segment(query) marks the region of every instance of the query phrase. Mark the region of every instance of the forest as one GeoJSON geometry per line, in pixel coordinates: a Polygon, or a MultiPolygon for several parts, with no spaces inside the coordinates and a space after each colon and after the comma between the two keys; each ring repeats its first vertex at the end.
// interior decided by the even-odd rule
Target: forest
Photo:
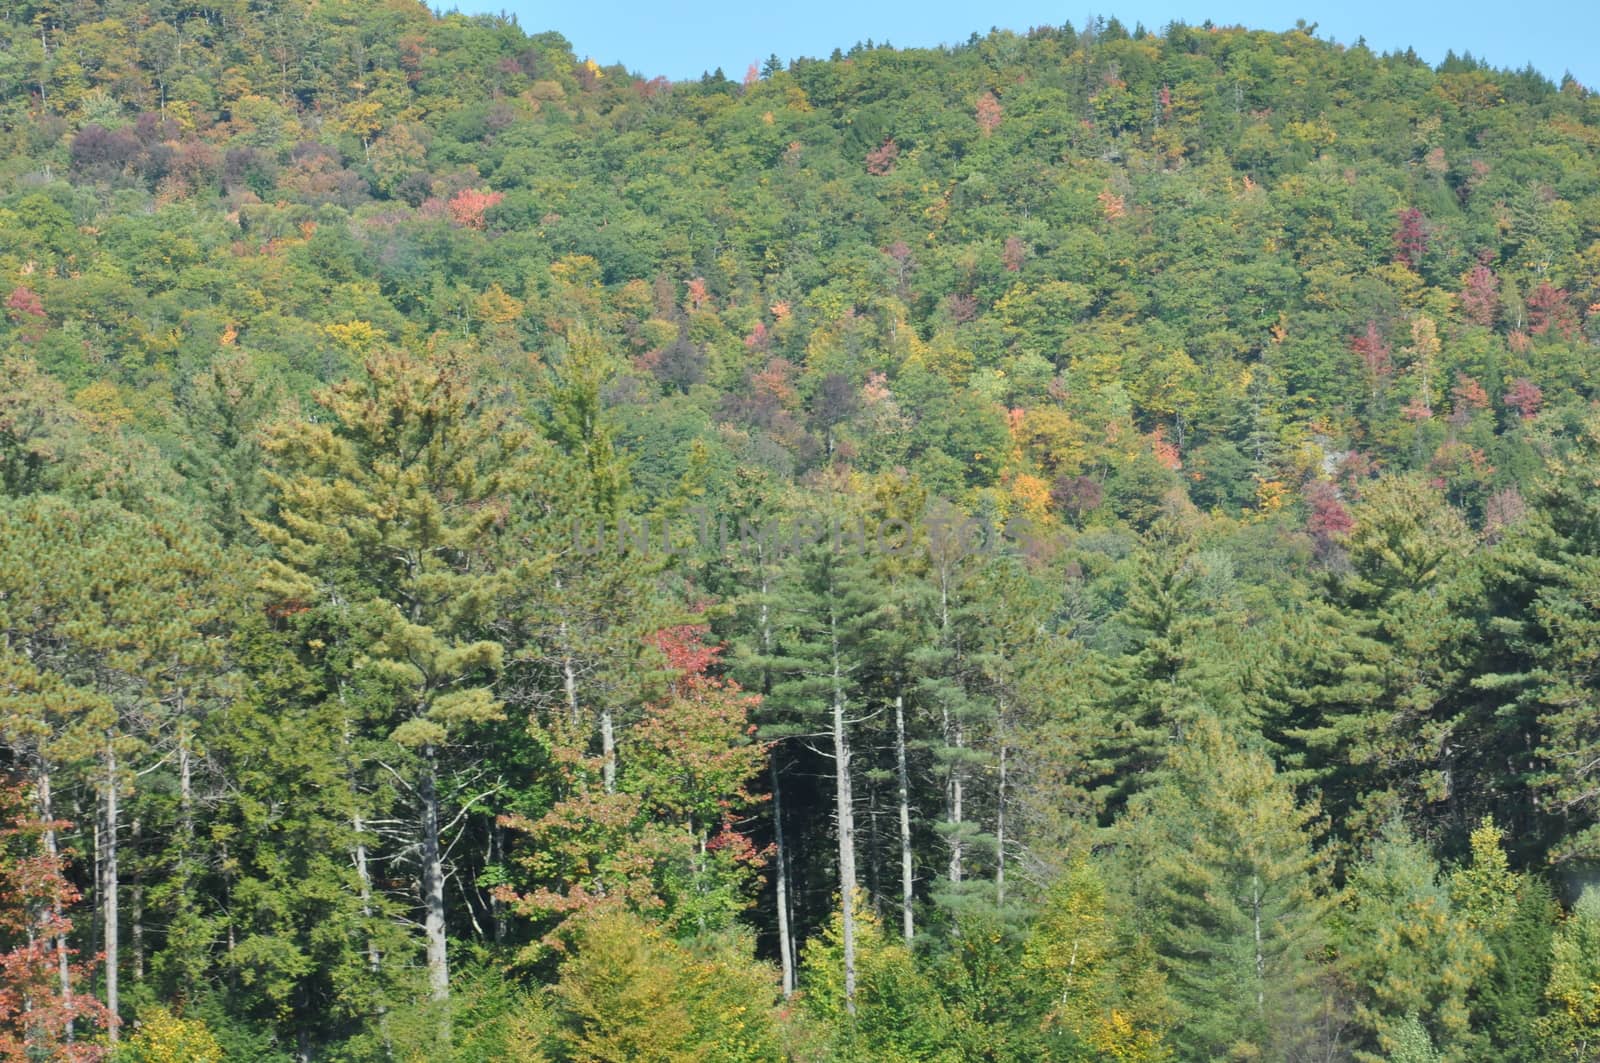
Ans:
{"type": "Polygon", "coordinates": [[[875,42],[678,83],[583,58],[558,34],[397,0],[13,0],[0,21],[0,1060],[32,1063],[790,1061],[1589,1063],[1600,1060],[1600,95],[1453,52],[1440,64],[1292,31],[1088,20],[913,50],[875,42]]]}

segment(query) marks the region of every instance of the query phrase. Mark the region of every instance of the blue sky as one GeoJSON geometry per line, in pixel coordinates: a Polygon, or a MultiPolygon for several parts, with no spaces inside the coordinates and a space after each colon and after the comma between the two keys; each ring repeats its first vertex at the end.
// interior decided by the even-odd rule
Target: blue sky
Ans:
{"type": "Polygon", "coordinates": [[[1361,0],[1326,0],[1289,7],[1257,0],[1212,0],[1208,4],[1137,0],[1103,8],[1084,2],[1081,9],[1043,0],[992,0],[983,4],[948,0],[890,0],[874,3],[816,0],[788,3],[757,0],[683,0],[570,2],[456,0],[462,11],[514,12],[525,31],[557,30],[570,40],[578,54],[605,64],[620,62],[637,73],[683,80],[721,65],[729,77],[740,78],[748,65],[775,52],[784,61],[803,55],[826,57],[833,49],[869,39],[907,47],[954,43],[995,26],[1021,31],[1035,25],[1083,24],[1088,13],[1117,17],[1131,30],[1138,21],[1154,31],[1177,19],[1196,26],[1206,20],[1272,30],[1290,29],[1298,17],[1318,25],[1317,36],[1351,44],[1361,35],[1376,52],[1408,48],[1436,64],[1448,50],[1468,51],[1497,65],[1519,68],[1530,62],[1555,82],[1567,71],[1589,88],[1600,87],[1600,4],[1560,3],[1538,9],[1473,0],[1452,3],[1361,0]]]}

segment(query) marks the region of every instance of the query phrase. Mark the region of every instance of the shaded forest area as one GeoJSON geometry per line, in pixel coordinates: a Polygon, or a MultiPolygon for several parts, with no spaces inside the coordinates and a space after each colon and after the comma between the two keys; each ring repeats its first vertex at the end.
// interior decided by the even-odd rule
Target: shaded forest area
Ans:
{"type": "Polygon", "coordinates": [[[580,59],[560,36],[406,2],[23,0],[0,18],[0,1059],[93,1061],[1106,1060],[1600,1061],[1600,431],[1600,99],[1580,85],[1451,55],[1440,67],[1291,32],[1172,25],[1157,34],[1104,19],[918,51],[874,45],[675,84],[580,59]],[[690,543],[709,514],[733,530],[728,548],[669,551],[576,532],[632,526],[690,543]],[[760,528],[903,528],[903,549],[841,549],[828,533],[773,541],[760,528]]]}

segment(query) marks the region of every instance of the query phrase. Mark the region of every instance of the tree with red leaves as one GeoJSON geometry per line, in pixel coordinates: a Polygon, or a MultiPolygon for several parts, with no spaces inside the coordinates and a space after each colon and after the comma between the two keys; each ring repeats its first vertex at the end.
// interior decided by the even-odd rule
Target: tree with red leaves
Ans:
{"type": "Polygon", "coordinates": [[[1381,335],[1375,322],[1369,321],[1363,334],[1350,338],[1349,349],[1360,358],[1369,378],[1372,398],[1375,402],[1384,384],[1392,374],[1393,368],[1391,348],[1381,335]]]}
{"type": "Polygon", "coordinates": [[[978,306],[977,300],[973,295],[962,293],[952,293],[947,295],[943,303],[945,309],[955,323],[960,324],[972,321],[977,316],[978,306]]]}
{"type": "Polygon", "coordinates": [[[1164,468],[1175,471],[1182,468],[1182,463],[1178,446],[1165,438],[1165,425],[1158,425],[1149,436],[1152,451],[1158,463],[1164,468]]]}
{"type": "Polygon", "coordinates": [[[1354,523],[1340,496],[1338,489],[1331,483],[1321,480],[1313,480],[1305,487],[1304,496],[1307,506],[1307,530],[1320,547],[1325,548],[1333,539],[1350,531],[1354,523]]]}
{"type": "Polygon", "coordinates": [[[1019,272],[1024,264],[1027,254],[1026,244],[1018,237],[1014,235],[1007,237],[1004,245],[1002,257],[1003,264],[1006,270],[1012,272],[1019,272]]]}
{"type": "Polygon", "coordinates": [[[68,965],[69,950],[60,949],[72,926],[63,910],[79,898],[76,889],[65,879],[61,857],[49,853],[41,841],[46,830],[66,826],[42,822],[32,813],[26,784],[0,777],[0,1060],[17,1063],[89,1063],[104,1058],[106,1049],[86,1038],[91,1027],[106,1027],[110,1017],[98,1000],[73,992],[70,985],[90,983],[89,965],[68,965]]]}
{"type": "Polygon", "coordinates": [[[1536,416],[1542,404],[1542,389],[1527,377],[1520,377],[1514,380],[1506,392],[1503,400],[1506,407],[1516,411],[1522,420],[1529,420],[1536,416]]]}
{"type": "Polygon", "coordinates": [[[1485,390],[1479,382],[1471,377],[1458,373],[1456,383],[1452,389],[1452,409],[1450,417],[1451,423],[1457,425],[1465,424],[1474,413],[1487,409],[1489,405],[1489,398],[1485,390]]]}
{"type": "Polygon", "coordinates": [[[1527,296],[1526,303],[1529,314],[1529,332],[1533,335],[1542,335],[1553,330],[1565,338],[1571,339],[1577,331],[1577,320],[1570,302],[1569,294],[1563,289],[1557,289],[1547,281],[1541,283],[1527,296]]]}
{"type": "Polygon", "coordinates": [[[46,321],[46,312],[42,301],[36,293],[24,286],[17,286],[5,301],[6,315],[12,322],[20,326],[23,339],[28,342],[36,342],[42,337],[46,321]]]}
{"type": "Polygon", "coordinates": [[[761,800],[748,789],[764,766],[768,746],[755,740],[750,716],[760,699],[731,681],[711,675],[722,650],[704,644],[705,625],[686,625],[658,631],[651,640],[675,675],[666,696],[647,705],[639,722],[619,740],[619,768],[615,793],[602,787],[599,761],[584,754],[585,733],[564,733],[558,720],[550,736],[563,797],[540,819],[502,816],[503,825],[526,833],[533,844],[518,860],[528,880],[528,889],[501,888],[498,895],[522,913],[546,920],[597,909],[620,908],[657,918],[670,927],[716,928],[729,925],[753,901],[752,888],[764,856],[740,829],[743,817],[761,800]]]}
{"type": "Polygon", "coordinates": [[[45,316],[45,310],[42,301],[36,293],[24,286],[17,286],[9,296],[6,302],[7,315],[14,321],[18,321],[25,317],[41,318],[45,316]]]}
{"type": "Polygon", "coordinates": [[[1499,310],[1499,280],[1495,273],[1484,264],[1479,264],[1467,273],[1460,298],[1463,312],[1470,321],[1485,327],[1492,327],[1499,310]]]}
{"type": "Polygon", "coordinates": [[[866,157],[866,165],[868,173],[875,176],[883,176],[893,172],[898,158],[899,148],[893,138],[887,138],[881,146],[869,152],[866,157]]]}
{"type": "Polygon", "coordinates": [[[1076,525],[1081,526],[1084,517],[1102,504],[1104,492],[1100,483],[1089,476],[1072,476],[1062,475],[1053,482],[1050,489],[1051,502],[1055,509],[1065,515],[1076,525]]]}
{"type": "Polygon", "coordinates": [[[909,275],[915,265],[910,247],[903,241],[897,240],[884,249],[885,254],[893,261],[896,274],[896,281],[898,289],[904,292],[909,275]]]}
{"type": "Polygon", "coordinates": [[[686,288],[686,309],[690,312],[694,312],[708,306],[710,299],[709,287],[704,277],[696,277],[688,281],[686,288]]]}
{"type": "Polygon", "coordinates": [[[1398,226],[1393,237],[1395,249],[1394,261],[1401,263],[1414,270],[1419,268],[1427,249],[1427,236],[1424,216],[1421,211],[1415,208],[1407,208],[1400,213],[1398,226]]]}

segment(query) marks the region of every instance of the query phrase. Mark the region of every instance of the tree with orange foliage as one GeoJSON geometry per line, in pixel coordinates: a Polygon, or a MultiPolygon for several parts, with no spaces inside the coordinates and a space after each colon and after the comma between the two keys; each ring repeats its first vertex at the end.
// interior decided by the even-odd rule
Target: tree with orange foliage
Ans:
{"type": "Polygon", "coordinates": [[[998,99],[992,91],[983,94],[976,103],[975,114],[977,124],[985,137],[992,135],[1002,122],[1003,116],[1003,111],[998,99]]]}

